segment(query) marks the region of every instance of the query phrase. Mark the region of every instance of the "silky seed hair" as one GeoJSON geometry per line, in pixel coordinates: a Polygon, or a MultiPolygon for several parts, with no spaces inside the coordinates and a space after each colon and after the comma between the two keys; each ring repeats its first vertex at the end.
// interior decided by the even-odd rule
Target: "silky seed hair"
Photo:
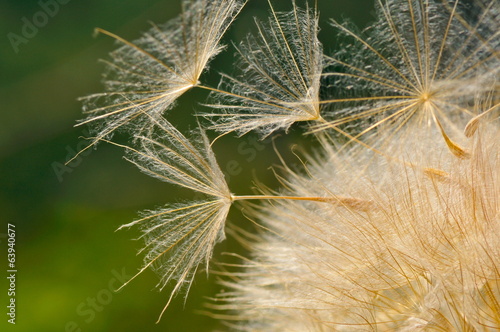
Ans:
{"type": "Polygon", "coordinates": [[[126,159],[135,165],[144,173],[165,182],[189,189],[205,197],[205,199],[173,204],[168,204],[160,209],[144,211],[139,219],[120,227],[120,229],[138,225],[146,245],[138,253],[145,253],[144,265],[134,277],[126,283],[122,287],[151,266],[161,277],[158,286],[161,290],[172,281],[176,282],[170,297],[161,314],[167,308],[174,296],[183,291],[188,291],[199,265],[203,263],[208,266],[215,244],[225,239],[224,226],[232,200],[232,196],[205,135],[201,128],[189,140],[165,119],[151,119],[153,126],[149,136],[137,136],[138,148],[123,146],[127,152],[126,159]]]}
{"type": "Polygon", "coordinates": [[[211,59],[225,47],[219,43],[222,37],[243,6],[244,2],[237,0],[183,0],[181,15],[162,25],[152,24],[152,28],[140,38],[131,42],[110,32],[100,29],[95,30],[112,37],[122,46],[111,53],[109,60],[101,60],[106,66],[104,82],[106,92],[93,94],[83,98],[83,112],[87,117],[78,124],[90,124],[95,137],[93,144],[104,138],[109,139],[114,131],[121,128],[137,133],[150,129],[151,125],[150,118],[157,119],[172,107],[177,98],[190,89],[198,85],[200,76],[206,69],[211,59]]]}
{"type": "Polygon", "coordinates": [[[295,122],[316,120],[320,118],[319,109],[319,95],[321,74],[323,66],[323,50],[317,36],[319,30],[317,13],[308,7],[301,9],[292,1],[293,8],[291,12],[276,12],[270,3],[271,13],[267,22],[255,21],[257,34],[251,34],[236,47],[239,60],[234,66],[240,72],[234,77],[224,74],[217,90],[211,94],[212,103],[207,105],[214,111],[203,115],[213,120],[211,128],[223,134],[234,132],[241,136],[251,131],[258,131],[264,138],[279,129],[287,129],[295,122]]]}
{"type": "Polygon", "coordinates": [[[220,40],[245,3],[233,0],[183,0],[183,14],[164,25],[155,25],[137,41],[129,42],[113,33],[98,29],[122,44],[107,63],[106,92],[83,97],[85,118],[81,123],[93,126],[92,145],[103,140],[125,149],[126,159],[148,175],[166,183],[191,190],[197,198],[142,212],[138,219],[119,228],[139,227],[144,244],[144,265],[131,280],[150,267],[160,275],[159,288],[169,288],[170,295],[160,317],[177,294],[187,294],[200,267],[208,268],[216,244],[224,239],[229,208],[236,202],[257,230],[253,233],[230,223],[229,231],[249,252],[248,257],[239,256],[241,264],[220,264],[219,278],[223,291],[208,304],[209,314],[238,331],[404,331],[427,330],[454,331],[488,331],[500,328],[499,253],[500,219],[499,84],[499,6],[494,0],[377,0],[377,22],[360,34],[348,24],[332,23],[342,41],[337,52],[326,56],[317,37],[319,13],[306,4],[302,8],[292,0],[292,11],[276,12],[270,0],[269,20],[256,22],[256,31],[235,46],[238,59],[236,75],[222,74],[217,89],[199,81],[210,60],[223,49],[220,40]],[[238,137],[255,130],[263,139],[280,130],[286,132],[294,122],[306,122],[304,133],[315,134],[319,144],[318,149],[299,158],[302,169],[291,168],[279,153],[282,166],[273,168],[281,188],[271,189],[257,182],[258,195],[234,195],[229,189],[205,131],[206,127],[222,135],[234,132],[238,137]],[[194,86],[211,92],[200,120],[209,119],[188,135],[180,132],[170,121],[168,113],[179,96],[194,86]],[[130,144],[111,142],[113,132],[119,128],[131,134],[130,144]]]}
{"type": "Polygon", "coordinates": [[[314,130],[318,131],[333,127],[343,128],[354,136],[364,138],[368,141],[390,141],[390,136],[394,131],[405,130],[408,122],[417,122],[419,126],[436,126],[451,152],[460,157],[467,157],[467,153],[455,141],[456,133],[462,130],[451,120],[456,114],[468,119],[472,114],[470,110],[477,96],[485,96],[493,90],[498,94],[498,86],[500,34],[498,30],[499,10],[497,1],[475,0],[471,1],[411,0],[376,0],[378,20],[360,34],[349,24],[341,24],[332,20],[333,26],[344,40],[339,50],[330,57],[324,75],[328,80],[333,95],[342,94],[332,100],[332,111],[325,111],[323,115],[327,122],[318,124],[314,130]]]}
{"type": "MultiPolygon", "coordinates": [[[[497,142],[499,138],[498,119],[493,122],[483,121],[466,146],[472,154],[466,161],[448,153],[447,148],[419,138],[420,127],[409,128],[414,135],[401,135],[391,144],[426,144],[427,154],[410,156],[400,146],[398,157],[420,167],[388,162],[378,154],[378,166],[367,171],[359,169],[358,162],[351,157],[351,151],[327,151],[325,155],[316,157],[308,167],[308,175],[288,177],[286,194],[299,196],[318,195],[353,198],[340,204],[323,204],[316,202],[270,201],[267,207],[254,206],[252,218],[261,230],[259,238],[240,233],[252,254],[242,261],[238,269],[229,264],[220,274],[224,291],[208,305],[215,317],[226,320],[235,330],[248,331],[403,331],[427,330],[448,331],[491,331],[500,328],[499,284],[500,184],[500,153],[497,142]],[[441,171],[441,178],[425,171],[431,167],[441,171]]],[[[439,136],[440,132],[434,128],[434,135],[439,136]]],[[[370,159],[373,167],[377,163],[370,159]]]]}

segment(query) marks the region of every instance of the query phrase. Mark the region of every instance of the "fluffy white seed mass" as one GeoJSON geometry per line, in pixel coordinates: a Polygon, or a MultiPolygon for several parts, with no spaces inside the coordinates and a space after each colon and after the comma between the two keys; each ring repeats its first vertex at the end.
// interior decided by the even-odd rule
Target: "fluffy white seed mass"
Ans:
{"type": "Polygon", "coordinates": [[[225,290],[213,306],[218,309],[233,310],[236,329],[244,331],[485,331],[500,329],[500,170],[499,119],[491,123],[483,121],[466,145],[472,155],[465,161],[451,154],[445,144],[436,143],[437,130],[427,132],[418,127],[408,128],[413,134],[398,137],[391,143],[393,159],[390,163],[384,155],[361,160],[352,158],[354,151],[337,153],[330,150],[313,162],[308,169],[309,175],[288,174],[287,195],[301,196],[348,197],[341,205],[321,202],[273,201],[265,208],[256,208],[254,217],[264,230],[259,235],[248,239],[252,253],[251,259],[243,262],[244,272],[226,273],[232,278],[223,283],[225,290]],[[416,153],[405,149],[406,144],[422,148],[416,153]]]}

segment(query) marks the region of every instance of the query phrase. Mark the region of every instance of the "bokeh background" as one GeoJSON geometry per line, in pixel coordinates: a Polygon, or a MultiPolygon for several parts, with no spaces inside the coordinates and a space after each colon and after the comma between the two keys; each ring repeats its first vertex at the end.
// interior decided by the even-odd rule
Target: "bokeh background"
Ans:
{"type": "MultiPolygon", "coordinates": [[[[206,300],[221,290],[214,275],[199,274],[186,302],[179,295],[159,323],[155,323],[168,297],[168,289],[160,293],[154,288],[159,278],[148,270],[118,293],[112,291],[138,270],[143,260],[135,254],[143,243],[132,239],[139,234],[135,230],[115,232],[116,228],[135,219],[138,211],[157,207],[176,200],[189,199],[192,194],[150,178],[122,159],[122,150],[103,144],[64,167],[65,161],[85,145],[86,128],[73,126],[82,117],[78,97],[103,90],[100,82],[103,66],[96,60],[106,57],[117,45],[107,36],[92,37],[94,27],[106,29],[130,40],[138,38],[141,32],[149,29],[149,21],[162,23],[180,13],[180,0],[1,0],[0,5],[0,111],[0,276],[0,331],[39,332],[72,331],[197,331],[227,330],[218,321],[200,313],[206,300]],[[16,325],[7,324],[7,285],[6,236],[8,223],[16,225],[17,281],[16,297],[17,307],[16,325]],[[25,38],[22,31],[26,21],[43,20],[44,3],[59,3],[45,22],[14,48],[9,38],[9,33],[25,38]]],[[[255,178],[272,187],[277,184],[269,167],[278,160],[270,142],[256,143],[254,136],[240,138],[226,137],[217,142],[215,150],[222,169],[227,171],[231,189],[238,194],[250,193],[255,178]]],[[[361,28],[373,19],[373,0],[318,0],[321,23],[320,37],[327,53],[336,48],[332,28],[328,26],[328,18],[349,18],[361,28]]],[[[269,7],[266,0],[250,0],[225,39],[228,49],[211,63],[210,70],[202,79],[209,84],[216,86],[218,71],[230,73],[234,50],[229,40],[237,42],[253,29],[253,17],[266,17],[269,7]]],[[[177,106],[168,116],[171,121],[185,131],[195,126],[193,113],[204,108],[192,100],[204,102],[206,92],[193,90],[181,97],[177,106]]],[[[276,141],[279,150],[286,156],[294,143],[309,146],[315,143],[301,135],[301,129],[292,127],[290,135],[282,135],[276,141]]],[[[223,252],[242,251],[234,241],[228,240],[217,247],[214,260],[224,261],[223,252]]],[[[229,220],[245,227],[245,217],[233,211],[229,220]]],[[[276,9],[290,8],[289,0],[275,0],[276,9]]]]}

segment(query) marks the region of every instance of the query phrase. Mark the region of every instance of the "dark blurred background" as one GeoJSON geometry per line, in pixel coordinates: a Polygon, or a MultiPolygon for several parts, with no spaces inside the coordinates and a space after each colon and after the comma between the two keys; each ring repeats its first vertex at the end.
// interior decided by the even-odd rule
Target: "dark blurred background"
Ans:
{"type": "MultiPolygon", "coordinates": [[[[0,124],[0,256],[2,269],[0,286],[1,312],[0,331],[80,331],[197,331],[226,330],[224,326],[206,315],[199,314],[207,297],[214,296],[220,289],[213,275],[199,274],[186,302],[179,295],[158,324],[154,324],[168,298],[169,290],[158,292],[155,288],[158,278],[153,272],[147,271],[117,293],[112,290],[133,275],[142,264],[142,258],[135,255],[143,243],[131,240],[139,234],[134,230],[115,232],[116,228],[133,220],[139,211],[189,197],[189,193],[179,191],[174,187],[143,175],[132,165],[122,159],[122,151],[113,146],[101,144],[65,167],[64,162],[85,145],[86,128],[73,126],[82,117],[78,97],[103,90],[100,81],[103,66],[97,62],[117,46],[112,39],[102,35],[95,38],[91,35],[95,27],[106,29],[130,40],[138,38],[141,32],[149,29],[149,21],[163,23],[180,12],[180,0],[43,0],[39,1],[1,0],[0,5],[0,25],[3,36],[0,43],[0,105],[2,117],[0,124]],[[7,324],[7,223],[15,224],[17,263],[16,297],[17,309],[16,325],[7,324]],[[30,30],[24,25],[35,20],[40,26],[30,30]]],[[[279,162],[270,143],[255,143],[255,137],[246,136],[240,139],[227,136],[216,143],[215,150],[222,169],[231,173],[235,162],[240,167],[228,177],[232,191],[239,194],[250,193],[254,177],[272,187],[277,184],[268,166],[279,162]]],[[[318,0],[321,23],[320,38],[327,54],[336,47],[332,29],[328,25],[328,18],[350,18],[361,27],[372,20],[373,0],[318,0]]],[[[224,40],[237,42],[253,29],[253,16],[266,17],[269,8],[266,0],[250,0],[224,40]]],[[[194,111],[204,108],[192,100],[204,102],[206,92],[193,90],[183,96],[173,111],[171,121],[185,131],[195,126],[194,111]]],[[[202,81],[213,86],[218,82],[217,71],[230,72],[234,50],[230,47],[212,62],[202,81]]],[[[277,139],[276,144],[282,153],[287,154],[293,144],[311,140],[302,136],[298,127],[291,130],[291,134],[277,139]]],[[[217,247],[214,260],[224,261],[221,252],[241,250],[234,241],[228,240],[217,247]]],[[[245,219],[234,208],[230,220],[245,226],[245,219]]],[[[277,9],[291,8],[288,0],[275,1],[277,9]]]]}

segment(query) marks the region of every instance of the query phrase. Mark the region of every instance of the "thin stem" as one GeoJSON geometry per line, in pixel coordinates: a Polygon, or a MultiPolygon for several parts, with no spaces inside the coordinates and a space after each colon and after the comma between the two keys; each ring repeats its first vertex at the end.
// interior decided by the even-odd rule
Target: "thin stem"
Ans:
{"type": "Polygon", "coordinates": [[[226,91],[218,89],[203,85],[197,85],[196,87],[207,90],[212,91],[219,93],[228,95],[234,97],[243,99],[247,100],[261,104],[270,106],[275,107],[281,108],[285,110],[294,111],[293,109],[282,106],[278,104],[269,103],[267,102],[252,98],[240,95],[226,91]]]}
{"type": "Polygon", "coordinates": [[[318,197],[312,196],[314,197],[294,196],[283,196],[261,195],[232,195],[232,201],[243,200],[297,200],[308,201],[327,202],[338,201],[342,198],[324,197],[318,197]]]}
{"type": "Polygon", "coordinates": [[[328,197],[323,197],[313,196],[309,197],[305,196],[286,196],[252,195],[232,195],[231,198],[232,201],[241,200],[288,200],[307,201],[320,202],[332,204],[336,206],[342,206],[352,210],[365,211],[365,212],[376,209],[376,207],[372,201],[351,197],[334,196],[328,197]]]}

